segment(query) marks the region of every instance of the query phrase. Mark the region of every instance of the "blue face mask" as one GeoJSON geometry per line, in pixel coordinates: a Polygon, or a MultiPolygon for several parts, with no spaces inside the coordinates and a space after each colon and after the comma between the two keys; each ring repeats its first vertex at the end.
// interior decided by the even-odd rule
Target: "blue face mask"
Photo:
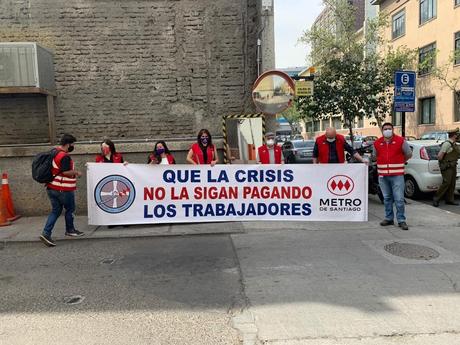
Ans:
{"type": "Polygon", "coordinates": [[[157,148],[156,151],[157,155],[161,155],[161,154],[165,153],[165,149],[163,148],[157,148]]]}

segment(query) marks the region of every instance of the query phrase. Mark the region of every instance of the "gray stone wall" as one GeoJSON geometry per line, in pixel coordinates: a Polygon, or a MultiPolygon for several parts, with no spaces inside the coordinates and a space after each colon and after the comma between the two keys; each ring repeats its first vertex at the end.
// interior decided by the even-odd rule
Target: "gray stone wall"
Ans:
{"type": "Polygon", "coordinates": [[[4,144],[21,143],[27,144],[34,143],[40,143],[47,142],[49,138],[46,96],[32,95],[0,95],[0,145],[4,144]]]}
{"type": "MultiPolygon", "coordinates": [[[[12,1],[0,1],[0,41],[34,41],[54,51],[57,94],[56,111],[56,128],[57,136],[64,132],[71,132],[80,140],[99,140],[105,136],[118,139],[171,138],[194,137],[200,128],[208,127],[215,136],[220,134],[220,117],[225,114],[253,111],[250,95],[251,86],[256,77],[256,47],[257,33],[260,23],[256,0],[149,0],[86,0],[74,1],[50,0],[16,0],[12,1]]],[[[34,142],[45,142],[42,127],[36,132],[29,131],[37,120],[45,128],[46,110],[43,99],[35,98],[35,102],[23,102],[20,106],[11,107],[12,101],[0,97],[0,144],[20,144],[34,142]],[[23,116],[33,119],[24,131],[25,138],[20,139],[15,131],[23,116]]]]}

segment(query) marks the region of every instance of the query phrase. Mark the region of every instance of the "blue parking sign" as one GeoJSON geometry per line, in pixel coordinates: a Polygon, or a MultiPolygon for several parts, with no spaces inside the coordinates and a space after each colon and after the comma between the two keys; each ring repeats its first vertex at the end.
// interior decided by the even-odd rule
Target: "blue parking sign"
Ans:
{"type": "Polygon", "coordinates": [[[413,71],[396,71],[395,74],[394,106],[396,112],[415,112],[416,84],[416,73],[413,71]]]}

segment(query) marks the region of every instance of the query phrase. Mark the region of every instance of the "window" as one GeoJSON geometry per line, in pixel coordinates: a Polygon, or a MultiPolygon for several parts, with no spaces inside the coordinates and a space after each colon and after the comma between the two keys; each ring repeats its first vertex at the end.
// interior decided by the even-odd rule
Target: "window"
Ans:
{"type": "Polygon", "coordinates": [[[402,118],[402,113],[400,112],[394,112],[393,110],[392,123],[395,126],[401,126],[402,122],[401,120],[402,118]]]}
{"type": "Polygon", "coordinates": [[[336,129],[342,129],[342,122],[340,117],[334,117],[332,120],[332,127],[336,129]]]}
{"type": "Polygon", "coordinates": [[[455,32],[454,43],[454,55],[455,53],[454,59],[454,63],[455,65],[460,64],[460,31],[456,33],[455,32]]]}
{"type": "Polygon", "coordinates": [[[460,122],[460,91],[456,91],[456,93],[454,93],[454,118],[455,122],[460,122]]]}
{"type": "Polygon", "coordinates": [[[420,24],[423,24],[433,18],[436,17],[436,6],[437,0],[420,0],[420,24]]]}
{"type": "Polygon", "coordinates": [[[316,132],[320,131],[320,122],[321,121],[317,120],[313,122],[313,131],[316,132]]]}
{"type": "Polygon", "coordinates": [[[460,4],[460,0],[454,0],[454,6],[459,6],[460,4]]]}
{"type": "Polygon", "coordinates": [[[306,131],[308,132],[312,132],[313,126],[312,127],[312,122],[308,122],[306,125],[306,131]]]}
{"type": "Polygon", "coordinates": [[[400,37],[404,35],[405,33],[405,9],[403,9],[403,10],[399,12],[392,17],[392,39],[395,39],[400,37]]]}
{"type": "Polygon", "coordinates": [[[327,127],[328,128],[330,126],[330,122],[329,119],[323,119],[321,122],[321,131],[325,131],[327,127]]]}
{"type": "Polygon", "coordinates": [[[435,97],[431,97],[429,98],[421,99],[420,102],[420,124],[435,124],[435,114],[436,112],[435,97]]]}
{"type": "Polygon", "coordinates": [[[433,43],[419,49],[419,75],[424,75],[430,73],[430,72],[435,65],[436,61],[436,43],[433,43]]]}
{"type": "Polygon", "coordinates": [[[356,120],[356,127],[359,128],[363,128],[364,126],[364,119],[361,117],[357,117],[356,120]]]}

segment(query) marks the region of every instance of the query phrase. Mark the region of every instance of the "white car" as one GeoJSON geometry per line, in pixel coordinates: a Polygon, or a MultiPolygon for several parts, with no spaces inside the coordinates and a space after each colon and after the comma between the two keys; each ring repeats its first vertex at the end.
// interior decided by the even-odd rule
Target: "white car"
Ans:
{"type": "MultiPolygon", "coordinates": [[[[407,141],[413,152],[412,158],[406,163],[405,170],[405,196],[409,198],[417,198],[423,192],[433,192],[438,189],[442,182],[442,177],[437,158],[441,146],[441,142],[433,140],[419,140],[415,141],[407,141]]],[[[456,193],[460,192],[460,164],[457,168],[458,175],[456,185],[456,193]]]]}

